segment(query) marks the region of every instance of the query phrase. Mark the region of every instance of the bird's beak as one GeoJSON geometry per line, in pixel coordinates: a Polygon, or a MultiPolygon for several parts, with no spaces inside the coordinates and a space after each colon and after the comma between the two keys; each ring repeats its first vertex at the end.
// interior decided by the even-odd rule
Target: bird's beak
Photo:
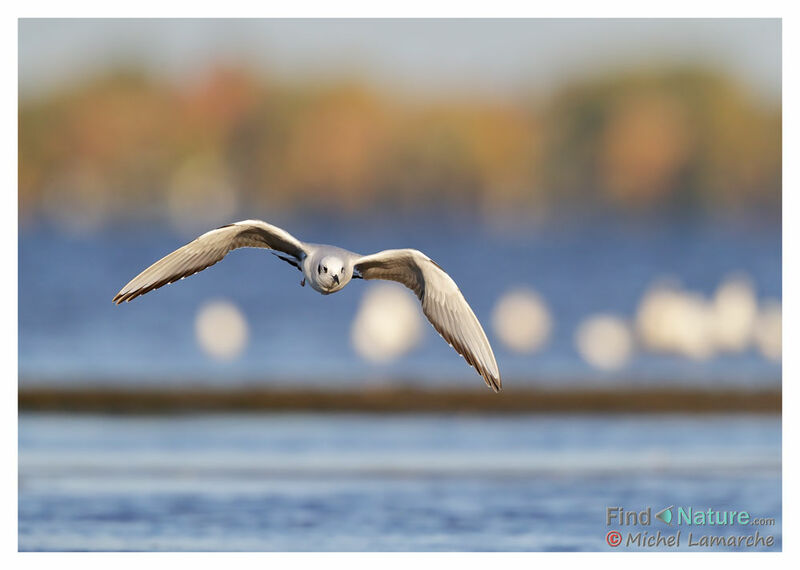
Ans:
{"type": "Polygon", "coordinates": [[[340,283],[338,275],[333,275],[333,279],[337,285],[340,283]]]}

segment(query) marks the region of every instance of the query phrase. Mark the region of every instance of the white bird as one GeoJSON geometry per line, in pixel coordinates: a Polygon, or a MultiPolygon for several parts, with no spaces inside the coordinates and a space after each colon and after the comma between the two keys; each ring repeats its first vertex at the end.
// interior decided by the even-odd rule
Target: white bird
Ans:
{"type": "Polygon", "coordinates": [[[245,220],[211,230],[161,259],[143,271],[122,288],[112,300],[117,304],[129,301],[150,291],[194,274],[220,261],[232,250],[244,247],[265,248],[303,272],[302,286],[307,281],[313,289],[325,295],[339,291],[354,278],[391,280],[401,283],[413,291],[419,299],[424,313],[435,329],[483,378],[488,386],[497,393],[502,389],[500,374],[491,346],[478,320],[452,278],[437,264],[421,252],[413,249],[387,250],[370,255],[363,256],[338,247],[301,242],[284,230],[259,220],[245,220]]]}

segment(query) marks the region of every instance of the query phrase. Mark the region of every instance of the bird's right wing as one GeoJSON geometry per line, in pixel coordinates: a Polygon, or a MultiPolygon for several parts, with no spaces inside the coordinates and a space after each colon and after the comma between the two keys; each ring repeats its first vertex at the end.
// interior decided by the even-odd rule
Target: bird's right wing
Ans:
{"type": "Polygon", "coordinates": [[[489,387],[496,392],[502,391],[500,373],[491,346],[477,318],[452,278],[440,267],[421,252],[411,249],[385,251],[355,259],[355,268],[364,279],[380,279],[397,281],[412,290],[421,301],[423,312],[440,335],[482,376],[489,387]]]}
{"type": "Polygon", "coordinates": [[[161,259],[143,271],[122,288],[112,301],[117,304],[131,300],[150,291],[196,273],[222,260],[229,251],[244,247],[252,247],[265,248],[285,253],[300,262],[306,256],[306,246],[286,231],[259,220],[246,220],[227,225],[208,232],[161,259]]]}

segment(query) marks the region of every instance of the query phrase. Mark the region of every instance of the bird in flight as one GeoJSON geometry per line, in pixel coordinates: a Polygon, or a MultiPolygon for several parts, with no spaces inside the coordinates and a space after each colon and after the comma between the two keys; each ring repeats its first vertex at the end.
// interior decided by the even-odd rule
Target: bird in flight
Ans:
{"type": "Polygon", "coordinates": [[[223,226],[207,232],[156,262],[136,276],[118,292],[112,301],[117,304],[129,301],[160,287],[199,272],[222,260],[230,251],[244,247],[265,248],[303,273],[302,286],[307,282],[313,289],[324,295],[339,291],[353,279],[381,279],[399,282],[413,291],[420,301],[424,313],[437,332],[479,373],[494,392],[501,392],[502,386],[499,371],[491,346],[478,320],[454,281],[441,267],[421,252],[413,249],[387,250],[364,256],[335,246],[303,243],[284,230],[259,220],[246,220],[223,226]]]}

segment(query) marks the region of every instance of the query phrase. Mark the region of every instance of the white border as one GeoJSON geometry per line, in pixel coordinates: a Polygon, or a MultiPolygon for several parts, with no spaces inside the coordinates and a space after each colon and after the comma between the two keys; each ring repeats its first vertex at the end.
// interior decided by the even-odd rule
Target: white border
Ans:
{"type": "MultiPolygon", "coordinates": [[[[795,65],[784,65],[784,166],[783,223],[783,291],[800,291],[797,275],[797,215],[796,134],[798,130],[797,48],[799,27],[790,13],[791,2],[761,1],[756,3],[679,1],[652,3],[607,0],[603,2],[563,1],[544,5],[506,0],[449,2],[413,1],[389,4],[352,0],[267,3],[256,4],[239,0],[203,5],[187,2],[156,2],[149,0],[127,3],[74,0],[70,2],[40,1],[5,8],[10,14],[2,20],[3,66],[7,83],[2,91],[6,182],[17,188],[16,134],[17,118],[17,17],[178,17],[190,15],[194,17],[389,17],[573,17],[783,17],[783,59],[795,65]]],[[[566,561],[564,555],[552,554],[271,554],[76,554],[72,555],[16,553],[17,533],[17,460],[3,470],[4,505],[2,523],[3,554],[14,558],[5,562],[6,568],[75,564],[85,568],[100,567],[139,568],[143,565],[191,564],[191,568],[214,567],[229,560],[239,567],[259,567],[274,563],[298,566],[365,568],[404,568],[431,564],[469,568],[498,562],[505,568],[530,568],[543,563],[546,567],[566,561]]],[[[723,561],[701,555],[681,554],[645,555],[627,553],[569,555],[571,563],[629,568],[655,564],[656,567],[717,564],[734,567],[768,564],[786,566],[796,554],[797,525],[792,515],[797,512],[797,493],[791,483],[798,480],[794,435],[797,424],[796,403],[797,361],[791,349],[783,351],[784,420],[784,462],[784,498],[783,519],[783,555],[766,554],[726,555],[723,561]]],[[[16,192],[7,190],[3,195],[5,261],[15,275],[3,279],[4,361],[10,372],[6,378],[4,449],[3,457],[16,457],[17,437],[16,412],[17,334],[17,209],[16,192]]],[[[783,297],[785,346],[791,348],[796,337],[798,303],[791,294],[783,297]]]]}

